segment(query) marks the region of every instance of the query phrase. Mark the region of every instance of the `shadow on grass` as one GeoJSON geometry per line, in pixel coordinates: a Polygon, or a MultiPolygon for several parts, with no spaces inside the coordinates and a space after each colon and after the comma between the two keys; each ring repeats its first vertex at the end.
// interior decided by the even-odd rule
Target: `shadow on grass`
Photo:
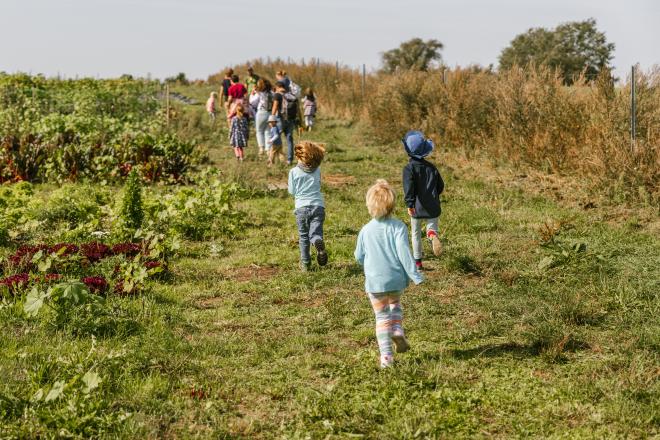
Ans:
{"type": "Polygon", "coordinates": [[[451,356],[456,359],[465,360],[476,358],[489,358],[509,356],[518,359],[533,357],[537,356],[541,353],[538,348],[533,346],[507,342],[508,343],[494,344],[487,344],[469,349],[454,349],[450,351],[451,356]]]}
{"type": "Polygon", "coordinates": [[[467,360],[477,358],[511,357],[515,359],[522,359],[541,356],[557,361],[564,359],[562,355],[564,353],[573,352],[588,349],[589,345],[585,342],[570,338],[555,344],[543,344],[539,342],[529,345],[525,345],[512,342],[508,342],[499,344],[487,344],[469,349],[455,349],[450,351],[450,355],[454,358],[460,360],[467,360]]]}

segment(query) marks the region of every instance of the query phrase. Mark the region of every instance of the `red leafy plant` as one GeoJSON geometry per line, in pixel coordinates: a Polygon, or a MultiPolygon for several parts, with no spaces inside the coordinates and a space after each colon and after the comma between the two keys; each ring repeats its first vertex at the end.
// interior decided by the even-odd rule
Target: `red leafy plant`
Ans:
{"type": "Polygon", "coordinates": [[[28,285],[29,281],[29,273],[20,273],[0,279],[0,287],[5,286],[12,295],[16,294],[20,290],[24,288],[28,285]]]}
{"type": "Polygon", "coordinates": [[[96,242],[89,242],[81,245],[80,250],[81,254],[91,262],[95,262],[99,261],[104,258],[112,255],[112,251],[110,247],[102,243],[96,242]]]}
{"type": "Polygon", "coordinates": [[[83,277],[81,280],[89,289],[91,293],[101,295],[105,293],[108,289],[109,285],[105,278],[101,276],[89,276],[87,277],[83,277]]]}

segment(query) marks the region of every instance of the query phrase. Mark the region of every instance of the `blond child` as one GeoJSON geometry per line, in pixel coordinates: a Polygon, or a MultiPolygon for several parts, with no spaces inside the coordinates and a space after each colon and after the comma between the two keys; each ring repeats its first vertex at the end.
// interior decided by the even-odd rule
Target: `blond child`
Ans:
{"type": "Polygon", "coordinates": [[[244,107],[242,103],[238,103],[234,108],[235,113],[231,119],[230,128],[230,143],[234,151],[236,159],[241,163],[244,159],[244,149],[247,147],[249,135],[249,125],[247,116],[244,107]]]}
{"type": "Polygon", "coordinates": [[[321,182],[320,165],[324,157],[325,149],[321,145],[307,141],[295,145],[295,156],[298,160],[298,165],[290,170],[288,180],[288,192],[295,197],[295,215],[299,233],[300,263],[302,271],[308,271],[311,266],[310,243],[314,246],[317,252],[317,262],[321,267],[327,264],[328,258],[323,237],[323,225],[325,218],[324,200],[321,191],[321,182]]]}
{"type": "Polygon", "coordinates": [[[215,123],[217,110],[216,107],[218,97],[218,93],[216,92],[211,92],[209,97],[206,103],[206,109],[212,122],[215,123]]]}
{"type": "Polygon", "coordinates": [[[380,179],[366,193],[366,205],[372,220],[363,227],[358,235],[357,244],[354,255],[357,261],[364,266],[365,280],[365,289],[375,314],[376,324],[376,335],[380,352],[380,367],[385,368],[393,364],[392,341],[396,347],[396,352],[404,352],[410,349],[402,327],[402,312],[400,298],[411,279],[416,285],[423,281],[423,277],[417,270],[409,249],[407,225],[392,216],[395,204],[395,193],[387,181],[380,179]]]}

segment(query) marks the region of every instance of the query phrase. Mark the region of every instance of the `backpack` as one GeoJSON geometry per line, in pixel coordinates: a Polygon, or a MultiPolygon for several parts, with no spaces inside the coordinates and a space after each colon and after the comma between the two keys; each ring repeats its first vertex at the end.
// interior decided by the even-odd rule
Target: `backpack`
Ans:
{"type": "Polygon", "coordinates": [[[272,92],[267,92],[266,95],[267,99],[266,100],[266,108],[268,112],[272,111],[273,103],[274,100],[272,92]]]}
{"type": "Polygon", "coordinates": [[[302,91],[301,87],[297,84],[290,80],[289,83],[289,90],[296,98],[300,98],[301,96],[302,91]]]}
{"type": "Polygon", "coordinates": [[[282,96],[282,107],[281,116],[283,120],[289,120],[293,121],[297,119],[298,115],[298,99],[293,93],[289,92],[285,92],[282,96]]]}

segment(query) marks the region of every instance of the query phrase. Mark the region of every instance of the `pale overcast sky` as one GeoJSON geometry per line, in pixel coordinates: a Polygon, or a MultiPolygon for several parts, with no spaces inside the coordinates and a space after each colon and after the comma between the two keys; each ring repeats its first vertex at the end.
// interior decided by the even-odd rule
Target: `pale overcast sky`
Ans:
{"type": "Polygon", "coordinates": [[[553,27],[562,22],[595,18],[599,27],[616,46],[614,64],[619,76],[625,75],[631,64],[639,62],[644,69],[660,63],[660,0],[453,0],[277,0],[0,0],[0,71],[15,72],[111,77],[126,73],[143,76],[165,77],[183,71],[191,78],[204,78],[225,66],[258,57],[319,58],[355,66],[365,63],[371,69],[380,65],[380,52],[397,46],[402,41],[413,37],[434,38],[444,43],[443,58],[448,65],[496,64],[499,53],[515,36],[531,27],[553,27]]]}

